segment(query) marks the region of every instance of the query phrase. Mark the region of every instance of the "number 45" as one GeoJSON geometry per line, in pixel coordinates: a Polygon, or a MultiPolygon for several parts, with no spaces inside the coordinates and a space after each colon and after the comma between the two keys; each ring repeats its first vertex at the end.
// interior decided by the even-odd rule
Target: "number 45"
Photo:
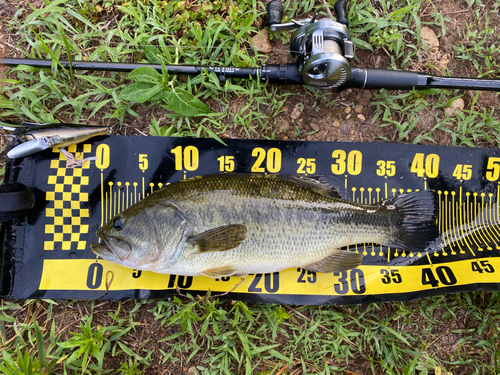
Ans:
{"type": "Polygon", "coordinates": [[[488,260],[483,260],[479,261],[473,261],[471,264],[472,271],[480,273],[486,272],[487,273],[492,273],[495,271],[493,267],[489,262],[488,260]]]}
{"type": "Polygon", "coordinates": [[[459,180],[470,180],[472,176],[472,165],[467,165],[457,164],[452,176],[459,180]]]}

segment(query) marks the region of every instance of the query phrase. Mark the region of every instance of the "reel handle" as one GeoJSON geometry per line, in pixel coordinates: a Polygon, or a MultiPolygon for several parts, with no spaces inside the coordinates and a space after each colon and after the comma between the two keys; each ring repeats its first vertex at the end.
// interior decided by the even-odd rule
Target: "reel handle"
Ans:
{"type": "Polygon", "coordinates": [[[339,0],[335,3],[334,7],[336,12],[337,18],[337,22],[344,24],[347,28],[349,25],[348,26],[347,13],[347,1],[345,0],[339,0]]]}
{"type": "Polygon", "coordinates": [[[283,6],[280,1],[274,0],[270,2],[269,2],[266,8],[267,11],[268,21],[269,26],[272,26],[276,24],[280,24],[283,16],[283,10],[284,10],[283,6]]]}

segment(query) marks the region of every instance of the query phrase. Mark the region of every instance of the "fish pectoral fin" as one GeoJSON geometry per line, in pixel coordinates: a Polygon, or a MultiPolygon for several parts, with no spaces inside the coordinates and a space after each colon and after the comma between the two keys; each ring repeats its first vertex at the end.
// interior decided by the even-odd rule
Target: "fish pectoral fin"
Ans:
{"type": "Polygon", "coordinates": [[[201,276],[216,278],[231,276],[233,276],[237,271],[235,267],[231,266],[224,266],[222,267],[218,267],[206,270],[200,273],[201,276]]]}
{"type": "Polygon", "coordinates": [[[363,256],[362,254],[348,251],[335,250],[332,254],[321,260],[303,267],[302,268],[310,271],[317,272],[326,273],[337,272],[347,270],[358,267],[361,263],[363,256]]]}
{"type": "Polygon", "coordinates": [[[197,235],[190,237],[187,242],[197,247],[197,253],[201,253],[215,251],[224,251],[232,249],[240,245],[241,243],[246,237],[247,230],[245,226],[240,224],[236,224],[232,225],[227,225],[211,229],[197,235]]]}

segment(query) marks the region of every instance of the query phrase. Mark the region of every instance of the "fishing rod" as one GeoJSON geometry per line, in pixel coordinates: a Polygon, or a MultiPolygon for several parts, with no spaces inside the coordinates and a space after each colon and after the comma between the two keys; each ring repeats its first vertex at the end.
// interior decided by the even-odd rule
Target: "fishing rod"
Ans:
{"type": "MultiPolygon", "coordinates": [[[[346,88],[410,90],[415,89],[440,88],[500,91],[500,80],[490,79],[434,76],[418,72],[385,69],[352,67],[350,61],[354,56],[354,46],[350,38],[348,27],[346,0],[338,0],[335,5],[337,21],[327,18],[317,20],[316,15],[312,18],[282,23],[283,7],[280,1],[273,0],[267,4],[268,25],[272,32],[293,31],[290,43],[290,53],[296,59],[295,63],[246,68],[187,65],[166,65],[167,73],[177,75],[199,75],[205,69],[209,72],[214,72],[222,83],[228,78],[236,78],[258,80],[264,83],[305,85],[318,89],[334,89],[341,90],[346,88]]],[[[58,64],[64,68],[78,70],[130,72],[139,67],[149,66],[161,73],[163,67],[158,64],[144,64],[76,61],[59,61],[58,64]]],[[[13,66],[26,65],[38,68],[51,68],[52,60],[13,58],[0,59],[0,65],[13,66]]]]}

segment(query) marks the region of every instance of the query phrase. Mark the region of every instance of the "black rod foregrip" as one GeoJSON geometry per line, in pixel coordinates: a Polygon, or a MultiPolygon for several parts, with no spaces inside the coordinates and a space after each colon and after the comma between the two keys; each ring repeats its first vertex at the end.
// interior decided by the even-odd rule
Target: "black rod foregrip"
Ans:
{"type": "Polygon", "coordinates": [[[339,0],[335,3],[334,7],[336,12],[337,20],[337,22],[343,24],[348,27],[347,10],[347,1],[345,0],[339,0]]]}
{"type": "Polygon", "coordinates": [[[342,88],[379,89],[405,90],[433,88],[467,89],[476,90],[500,91],[500,80],[472,78],[445,77],[433,76],[416,72],[369,68],[352,68],[350,77],[342,88]]]}
{"type": "Polygon", "coordinates": [[[297,66],[294,62],[289,64],[271,65],[263,65],[261,69],[261,80],[265,82],[276,84],[283,84],[288,85],[292,84],[297,85],[303,85],[304,82],[297,66]]]}

